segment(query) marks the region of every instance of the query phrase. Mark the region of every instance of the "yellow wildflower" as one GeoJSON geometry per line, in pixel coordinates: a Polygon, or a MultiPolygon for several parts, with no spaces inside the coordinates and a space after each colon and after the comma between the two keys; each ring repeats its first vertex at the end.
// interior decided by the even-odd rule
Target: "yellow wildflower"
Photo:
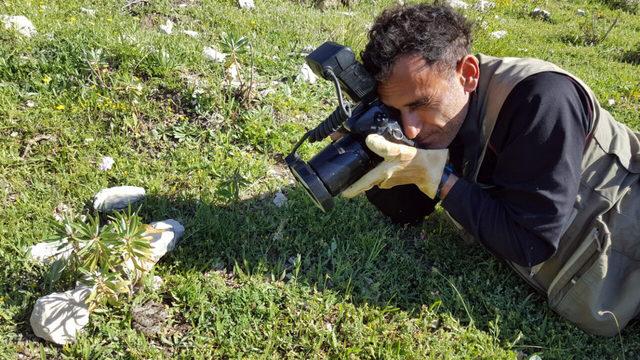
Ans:
{"type": "Polygon", "coordinates": [[[54,108],[57,110],[64,110],[65,108],[65,106],[61,104],[58,105],[54,108]]]}
{"type": "Polygon", "coordinates": [[[51,82],[52,78],[50,76],[46,75],[42,78],[42,82],[46,85],[47,85],[51,82]]]}

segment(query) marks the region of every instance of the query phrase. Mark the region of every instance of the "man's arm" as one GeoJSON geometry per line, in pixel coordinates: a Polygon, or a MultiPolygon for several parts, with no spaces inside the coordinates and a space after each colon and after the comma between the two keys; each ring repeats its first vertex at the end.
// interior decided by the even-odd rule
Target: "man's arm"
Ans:
{"type": "Polygon", "coordinates": [[[491,141],[495,150],[494,159],[486,159],[495,165],[491,181],[497,188],[490,192],[452,174],[441,189],[442,205],[463,227],[496,254],[524,266],[533,266],[549,258],[556,250],[561,233],[572,209],[578,189],[581,172],[581,163],[586,135],[590,127],[586,96],[569,77],[555,73],[542,73],[526,79],[515,88],[506,100],[499,116],[491,141]]]}

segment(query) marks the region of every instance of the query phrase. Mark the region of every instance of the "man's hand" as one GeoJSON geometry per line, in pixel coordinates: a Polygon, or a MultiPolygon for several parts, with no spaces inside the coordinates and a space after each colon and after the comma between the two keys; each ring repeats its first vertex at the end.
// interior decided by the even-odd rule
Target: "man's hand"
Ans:
{"type": "Polygon", "coordinates": [[[428,150],[420,149],[387,141],[382,135],[372,134],[366,137],[366,145],[385,160],[341,193],[346,197],[353,197],[367,190],[376,185],[384,189],[406,184],[415,184],[424,193],[431,198],[435,198],[437,191],[448,156],[448,149],[436,150],[428,150]]]}

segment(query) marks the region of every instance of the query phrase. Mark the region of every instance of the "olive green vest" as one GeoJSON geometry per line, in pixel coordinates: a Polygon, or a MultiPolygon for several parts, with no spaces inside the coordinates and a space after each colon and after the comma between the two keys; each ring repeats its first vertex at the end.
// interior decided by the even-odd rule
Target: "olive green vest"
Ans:
{"type": "MultiPolygon", "coordinates": [[[[593,127],[583,155],[581,180],[573,211],[561,237],[557,251],[550,259],[532,268],[526,268],[510,263],[517,272],[539,291],[545,294],[552,309],[589,333],[607,336],[615,335],[632,319],[640,314],[640,134],[634,132],[624,125],[615,121],[607,111],[601,108],[592,91],[581,80],[550,63],[535,59],[499,58],[480,55],[480,79],[477,94],[477,105],[470,116],[476,119],[482,119],[478,145],[479,156],[469,164],[465,164],[465,178],[475,183],[489,140],[502,105],[511,91],[520,81],[534,74],[549,71],[565,74],[576,80],[589,95],[592,107],[593,127]]],[[[471,236],[456,224],[467,240],[471,236]]],[[[531,149],[538,152],[544,149],[531,149]]]]}

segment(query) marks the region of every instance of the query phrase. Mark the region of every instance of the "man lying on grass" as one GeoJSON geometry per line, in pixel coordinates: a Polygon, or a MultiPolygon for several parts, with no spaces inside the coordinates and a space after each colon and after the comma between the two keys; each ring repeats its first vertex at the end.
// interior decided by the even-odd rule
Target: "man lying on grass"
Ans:
{"type": "Polygon", "coordinates": [[[471,26],[465,18],[447,6],[415,5],[388,9],[377,18],[369,33],[369,42],[361,55],[366,69],[377,79],[379,99],[395,112],[407,137],[415,141],[419,149],[389,142],[377,135],[368,135],[366,145],[384,158],[384,162],[342,193],[350,198],[365,191],[368,199],[396,223],[417,223],[432,212],[438,200],[465,237],[473,237],[496,255],[504,259],[535,288],[545,294],[554,310],[590,333],[613,336],[640,312],[640,136],[614,120],[608,112],[601,108],[592,91],[581,80],[550,63],[535,59],[501,58],[470,54],[471,26]]]}

